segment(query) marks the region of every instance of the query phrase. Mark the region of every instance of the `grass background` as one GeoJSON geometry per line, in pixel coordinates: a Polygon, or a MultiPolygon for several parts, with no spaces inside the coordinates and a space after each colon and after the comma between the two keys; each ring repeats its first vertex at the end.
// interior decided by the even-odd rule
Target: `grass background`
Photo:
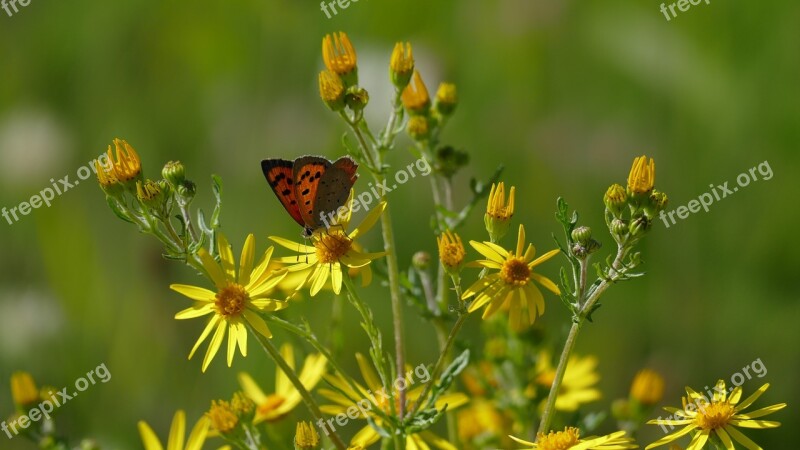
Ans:
{"type": "MultiPolygon", "coordinates": [[[[648,277],[613,288],[594,324],[582,333],[577,351],[599,355],[605,402],[625,394],[635,370],[648,364],[667,375],[666,404],[678,405],[682,386],[704,387],[761,357],[769,374],[744,386],[750,392],[767,380],[773,385],[758,405],[789,402],[789,409],[774,416],[785,424],[777,430],[747,433],[765,448],[783,448],[800,437],[792,419],[800,392],[794,377],[800,370],[798,315],[796,209],[800,106],[799,5],[788,2],[705,2],[667,23],[655,2],[503,1],[359,1],[329,20],[314,2],[241,0],[237,2],[124,0],[109,2],[34,0],[12,18],[0,13],[0,205],[10,208],[83,165],[100,154],[113,137],[127,138],[142,155],[146,175],[156,176],[166,160],[181,159],[200,189],[196,204],[210,206],[210,172],[226,181],[223,225],[237,251],[249,231],[263,250],[268,235],[297,236],[298,230],[269,191],[259,170],[259,159],[309,154],[340,155],[343,124],[320,103],[316,86],[321,36],[335,30],[347,30],[358,51],[361,79],[373,98],[368,117],[373,125],[385,123],[389,93],[386,65],[394,41],[412,41],[418,66],[432,91],[441,79],[458,83],[461,103],[443,139],[470,152],[473,163],[457,179],[457,200],[465,201],[469,177],[487,178],[498,164],[506,165],[504,180],[517,186],[518,221],[526,225],[529,239],[541,249],[552,247],[554,198],[564,195],[601,236],[603,191],[611,182],[623,182],[633,156],[647,152],[657,159],[657,186],[669,194],[672,209],[766,160],[775,177],[752,185],[667,229],[658,221],[643,247],[648,277]]],[[[166,287],[172,282],[198,282],[188,269],[160,259],[160,247],[111,215],[95,183],[85,182],[12,225],[0,221],[0,381],[19,368],[54,386],[65,386],[103,362],[114,376],[62,407],[60,426],[72,436],[94,435],[107,448],[140,448],[135,422],[145,418],[163,437],[175,409],[186,408],[193,420],[216,398],[230,396],[238,369],[255,372],[265,388],[271,388],[274,369],[252,346],[252,356],[227,370],[220,358],[200,377],[200,361],[185,361],[202,321],[176,322],[171,316],[189,303],[166,287]]],[[[426,181],[417,178],[390,195],[402,263],[418,250],[434,251],[436,241],[428,234],[431,205],[426,181]]],[[[408,311],[409,363],[433,363],[433,333],[408,311]]],[[[324,331],[331,300],[322,297],[297,308],[324,331]]],[[[390,312],[386,292],[375,288],[368,298],[389,337],[390,312]]],[[[544,321],[557,338],[568,318],[551,295],[544,321]]],[[[356,326],[347,326],[346,349],[364,352],[368,346],[356,326]]],[[[482,219],[475,215],[462,232],[466,239],[482,239],[482,219]]],[[[399,166],[413,161],[404,138],[390,161],[399,166]]],[[[8,390],[0,389],[0,416],[11,412],[8,390]]],[[[0,437],[1,448],[27,449],[29,444],[0,437]]],[[[463,337],[479,342],[475,317],[463,337]]],[[[640,442],[649,442],[661,433],[652,426],[640,442]]],[[[556,263],[543,270],[554,277],[556,263]]]]}

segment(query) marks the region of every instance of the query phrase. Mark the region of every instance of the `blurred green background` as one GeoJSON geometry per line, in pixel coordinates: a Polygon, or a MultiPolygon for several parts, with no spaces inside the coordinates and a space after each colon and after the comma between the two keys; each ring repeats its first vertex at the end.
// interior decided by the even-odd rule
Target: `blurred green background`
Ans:
{"type": "MultiPolygon", "coordinates": [[[[442,79],[458,84],[461,102],[443,140],[470,152],[473,163],[457,179],[457,200],[466,201],[469,177],[487,178],[500,163],[506,166],[503,180],[517,186],[517,215],[537,248],[551,249],[556,196],[564,196],[609,249],[612,240],[603,233],[601,196],[609,184],[624,181],[633,157],[644,152],[657,158],[657,187],[669,193],[672,209],[767,160],[775,177],[756,183],[667,229],[658,221],[643,247],[647,277],[615,287],[578,343],[578,352],[599,354],[604,402],[626,394],[632,375],[644,365],[659,369],[668,379],[664,404],[677,406],[683,385],[704,387],[761,357],[769,374],[745,383],[746,392],[773,383],[756,406],[788,401],[789,408],[774,416],[784,427],[747,433],[764,448],[786,448],[800,437],[800,430],[792,425],[800,395],[795,376],[800,370],[797,273],[799,245],[795,237],[800,106],[799,5],[791,2],[705,2],[667,23],[656,1],[583,2],[556,0],[358,2],[329,20],[316,2],[260,1],[33,1],[10,18],[0,10],[0,206],[11,208],[66,175],[97,157],[114,137],[126,138],[141,154],[146,175],[157,176],[164,161],[181,159],[200,189],[196,204],[210,206],[210,173],[218,173],[225,181],[223,226],[238,253],[246,233],[253,232],[262,251],[270,234],[295,238],[300,232],[268,189],[258,166],[261,158],[309,154],[340,155],[343,123],[319,101],[316,84],[322,35],[337,30],[347,31],[358,51],[361,80],[372,96],[368,118],[374,126],[385,123],[390,92],[387,69],[390,50],[397,40],[411,40],[419,69],[432,91],[442,79]]],[[[174,410],[184,408],[193,422],[215,398],[229,398],[238,370],[252,371],[265,389],[273,388],[274,368],[251,342],[251,355],[228,369],[219,355],[206,375],[200,375],[200,359],[185,360],[204,323],[171,318],[189,302],[167,288],[171,282],[198,283],[189,269],[160,259],[160,245],[113,216],[94,182],[84,182],[12,225],[0,221],[0,379],[5,386],[13,370],[30,370],[39,382],[65,387],[103,362],[112,374],[111,382],[93,387],[61,409],[59,427],[73,437],[93,436],[108,448],[141,448],[135,423],[144,418],[165,438],[174,410]]],[[[436,250],[428,223],[432,210],[427,181],[418,178],[390,194],[403,265],[416,250],[436,250]]],[[[434,363],[434,333],[407,309],[410,364],[434,363]]],[[[325,296],[298,305],[294,314],[308,315],[323,335],[329,326],[330,299],[325,296]]],[[[368,298],[390,340],[389,300],[384,290],[372,289],[368,298]]],[[[563,332],[568,316],[551,294],[543,321],[555,333],[563,332]]],[[[365,352],[368,344],[356,325],[347,326],[346,349],[365,352]]],[[[462,231],[465,239],[484,239],[480,211],[462,231]]],[[[391,162],[404,165],[413,160],[403,137],[391,162]]],[[[29,449],[30,444],[0,435],[0,448],[29,449]]],[[[0,417],[12,412],[9,392],[0,388],[0,417]]],[[[476,315],[462,337],[480,343],[476,315]]],[[[650,442],[661,434],[651,426],[640,442],[650,442]]],[[[542,271],[555,277],[558,265],[550,262],[542,271]]],[[[377,248],[379,235],[376,229],[367,241],[377,248]]],[[[278,342],[291,338],[276,331],[278,342]]],[[[357,323],[348,308],[346,320],[357,323]]]]}

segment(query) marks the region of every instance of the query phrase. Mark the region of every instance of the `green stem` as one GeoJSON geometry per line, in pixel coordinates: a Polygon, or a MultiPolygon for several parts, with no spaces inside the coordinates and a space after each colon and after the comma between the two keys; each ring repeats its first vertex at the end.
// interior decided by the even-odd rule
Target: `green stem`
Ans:
{"type": "MultiPolygon", "coordinates": [[[[273,345],[269,339],[253,329],[248,325],[252,335],[254,335],[263,348],[276,363],[284,373],[300,394],[303,401],[311,413],[315,422],[323,421],[323,416],[317,403],[302,383],[296,373],[283,358],[278,350],[273,345]]],[[[335,430],[332,430],[328,436],[337,449],[342,450],[346,450],[347,447],[338,435],[335,430]]]]}
{"type": "MultiPolygon", "coordinates": [[[[630,247],[619,245],[616,257],[610,268],[608,276],[595,289],[588,292],[588,297],[585,302],[579,296],[578,301],[581,307],[571,327],[562,351],[556,371],[555,377],[551,387],[537,433],[546,433],[550,431],[555,404],[565,373],[567,364],[574,348],[579,333],[593,307],[602,295],[622,274],[622,261],[630,247]]],[[[578,290],[582,297],[585,291],[586,279],[585,269],[587,265],[582,260],[580,272],[580,283],[578,290]]]]}

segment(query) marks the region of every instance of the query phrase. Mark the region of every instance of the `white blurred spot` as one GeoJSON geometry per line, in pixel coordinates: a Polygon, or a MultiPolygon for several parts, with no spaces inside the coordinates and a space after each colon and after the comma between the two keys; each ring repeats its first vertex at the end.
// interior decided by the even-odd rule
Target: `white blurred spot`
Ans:
{"type": "Polygon", "coordinates": [[[61,168],[71,155],[72,147],[66,131],[55,116],[48,111],[31,108],[20,108],[9,112],[0,119],[0,183],[5,187],[39,185],[62,172],[61,168]]]}
{"type": "Polygon", "coordinates": [[[0,354],[8,358],[18,357],[34,350],[39,343],[49,341],[61,328],[63,324],[63,316],[54,299],[41,292],[35,291],[2,291],[0,295],[0,354]]]}

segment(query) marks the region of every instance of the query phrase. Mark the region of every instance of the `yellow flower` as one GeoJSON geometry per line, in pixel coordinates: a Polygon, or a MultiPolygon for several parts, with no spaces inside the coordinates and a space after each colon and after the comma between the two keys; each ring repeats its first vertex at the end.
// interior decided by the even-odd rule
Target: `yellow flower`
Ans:
{"type": "Polygon", "coordinates": [[[441,236],[437,237],[438,248],[440,261],[448,272],[457,274],[460,270],[466,253],[461,239],[459,235],[447,229],[441,236]]]}
{"type": "Polygon", "coordinates": [[[549,279],[532,271],[535,267],[555,256],[560,250],[552,250],[535,259],[535,249],[531,243],[525,249],[525,236],[524,227],[520,224],[516,252],[508,251],[494,243],[470,241],[470,245],[488,259],[476,261],[472,264],[489,269],[497,269],[498,272],[487,275],[477,281],[464,292],[462,299],[475,298],[469,306],[470,313],[488,304],[483,314],[484,319],[490,317],[504,305],[508,304],[510,324],[514,330],[519,330],[534,323],[537,316],[543,314],[545,307],[544,298],[540,290],[533,282],[534,280],[555,294],[560,295],[559,288],[549,279]]]}
{"type": "MultiPolygon", "coordinates": [[[[116,160],[113,159],[111,145],[108,146],[107,154],[108,160],[113,165],[110,171],[119,182],[124,183],[141,179],[141,161],[136,151],[125,140],[117,139],[113,140],[116,152],[116,160]]],[[[98,176],[102,186],[103,180],[100,173],[105,173],[105,170],[98,170],[98,176]]]]}
{"type": "MultiPolygon", "coordinates": [[[[238,375],[239,382],[246,395],[256,404],[256,412],[254,424],[258,424],[265,421],[274,421],[283,417],[295,408],[302,400],[300,394],[282,370],[277,369],[276,373],[275,392],[267,396],[249,374],[243,372],[238,375]]],[[[321,354],[310,354],[305,360],[299,378],[305,388],[310,391],[314,388],[326,371],[327,359],[321,354]]],[[[290,367],[294,370],[295,366],[294,348],[289,344],[283,344],[280,350],[281,354],[290,367]]]]}
{"type": "Polygon", "coordinates": [[[648,424],[660,425],[666,431],[665,424],[673,428],[677,425],[685,425],[683,428],[647,446],[648,450],[671,442],[690,433],[694,433],[687,450],[701,450],[712,435],[716,435],[728,450],[734,450],[733,440],[749,449],[759,449],[761,448],[735,427],[761,429],[780,427],[780,422],[760,420],[760,418],[785,408],[786,402],[748,412],[743,411],[756,401],[768,388],[770,384],[765,384],[745,400],[740,402],[742,395],[742,387],[736,387],[729,392],[723,380],[718,380],[711,399],[686,386],[687,397],[682,398],[683,409],[665,408],[672,416],[666,419],[649,420],[648,424]]]}
{"type": "Polygon", "coordinates": [[[328,228],[322,228],[315,232],[311,239],[313,246],[297,243],[280,237],[270,236],[271,241],[288,249],[299,252],[299,255],[279,258],[280,262],[293,264],[286,269],[290,272],[307,271],[308,276],[297,285],[298,290],[310,282],[310,295],[315,296],[326,284],[330,277],[332,284],[332,290],[338,295],[341,291],[343,272],[342,266],[349,268],[362,268],[368,265],[374,260],[384,256],[385,252],[375,253],[364,253],[354,241],[374,226],[386,207],[386,202],[382,202],[370,211],[363,221],[350,234],[346,232],[351,219],[353,207],[353,195],[352,192],[345,216],[328,228]]]}
{"type": "Polygon", "coordinates": [[[472,400],[470,405],[457,413],[458,433],[460,442],[465,443],[470,442],[479,437],[482,441],[488,438],[504,438],[504,431],[506,428],[506,419],[490,401],[483,399],[472,400]]]}
{"type": "Polygon", "coordinates": [[[641,194],[648,193],[653,189],[655,181],[655,164],[652,158],[648,160],[647,156],[640,156],[635,159],[629,174],[628,181],[628,192],[632,194],[641,194]]]}
{"type": "Polygon", "coordinates": [[[417,141],[422,141],[428,138],[430,129],[429,128],[428,118],[424,116],[411,116],[408,121],[406,128],[408,133],[411,138],[417,141]]]}
{"type": "Polygon", "coordinates": [[[313,424],[309,422],[298,422],[296,427],[295,442],[295,447],[299,450],[315,450],[319,444],[320,438],[313,424]]]}
{"type": "Polygon", "coordinates": [[[247,324],[265,337],[271,338],[271,333],[259,312],[271,312],[284,309],[288,303],[267,298],[269,294],[285,275],[285,272],[274,273],[267,270],[274,247],[268,248],[259,264],[253,268],[254,258],[255,240],[252,234],[247,237],[243,248],[237,277],[233,254],[226,237],[220,232],[218,239],[218,247],[221,263],[217,263],[205,249],[201,249],[198,253],[206,272],[215,285],[217,292],[198,287],[179,284],[174,284],[169,287],[195,301],[195,305],[176,314],[175,318],[179,320],[195,318],[211,314],[213,315],[189,355],[190,360],[199,347],[208,337],[214,331],[202,365],[203,373],[218,351],[228,330],[227,363],[231,367],[237,345],[243,357],[247,355],[247,324]]]}
{"type": "Polygon", "coordinates": [[[345,88],[340,77],[335,73],[329,70],[322,70],[319,75],[319,84],[320,96],[324,103],[333,111],[340,111],[345,105],[344,99],[345,88]]]}
{"type": "MultiPolygon", "coordinates": [[[[406,387],[406,402],[408,406],[415,404],[422,393],[423,385],[409,390],[409,386],[399,386],[396,381],[391,394],[383,389],[379,376],[364,356],[357,353],[356,358],[363,378],[367,385],[366,387],[356,383],[356,391],[341,374],[326,375],[325,380],[336,390],[318,389],[318,393],[335,404],[323,405],[319,408],[323,413],[332,415],[345,414],[351,417],[356,414],[359,419],[370,419],[380,427],[383,423],[383,419],[373,411],[376,408],[391,416],[392,407],[390,400],[391,396],[398,402],[398,387],[406,387]],[[351,412],[356,408],[358,412],[351,412]],[[355,399],[357,403],[350,400],[355,399]]],[[[429,431],[424,431],[407,436],[406,450],[428,449],[430,445],[443,450],[458,450],[453,445],[429,431]]],[[[461,393],[447,393],[440,396],[435,403],[435,409],[440,410],[446,406],[449,412],[469,402],[468,397],[461,393]]],[[[351,439],[350,445],[367,448],[380,439],[379,433],[368,424],[351,439]]],[[[407,383],[414,380],[410,378],[407,383]]]]}
{"type": "Polygon", "coordinates": [[[656,371],[649,369],[642,369],[635,376],[630,389],[630,396],[641,404],[647,406],[651,406],[660,402],[663,396],[665,383],[663,377],[656,371]]]}
{"type": "Polygon", "coordinates": [[[392,53],[390,61],[390,72],[392,80],[395,86],[401,89],[408,85],[414,68],[414,59],[411,44],[407,43],[397,42],[392,53]]]}
{"type": "Polygon", "coordinates": [[[25,408],[39,401],[40,399],[39,391],[32,377],[29,373],[22,371],[14,372],[10,379],[11,393],[14,404],[21,408],[25,408]]]}
{"type": "Polygon", "coordinates": [[[413,113],[423,114],[426,113],[430,106],[430,98],[426,87],[418,71],[415,70],[413,74],[412,82],[407,85],[402,94],[402,101],[406,109],[413,113]]]}
{"type": "MultiPolygon", "coordinates": [[[[210,424],[210,420],[205,416],[200,419],[193,428],[185,446],[184,447],[185,431],[185,415],[184,411],[177,411],[173,420],[168,440],[167,450],[199,450],[202,448],[207,436],[210,424]]],[[[152,429],[145,421],[139,421],[138,426],[142,441],[146,450],[162,450],[164,448],[152,429]]]]}
{"type": "MultiPolygon", "coordinates": [[[[596,357],[592,356],[581,357],[574,355],[569,358],[563,380],[556,400],[555,407],[558,411],[574,412],[583,404],[598,400],[602,397],[601,392],[594,387],[600,378],[596,371],[598,361],[596,357]]],[[[536,374],[535,383],[549,390],[554,382],[556,369],[552,366],[549,352],[540,352],[534,371],[536,374]]]]}
{"type": "Polygon", "coordinates": [[[484,219],[486,229],[490,236],[490,240],[496,243],[506,234],[510,225],[510,221],[514,213],[515,205],[515,187],[512,186],[509,193],[507,202],[506,199],[504,183],[502,181],[497,185],[493,184],[488,197],[486,213],[484,219]]]}
{"type": "Polygon", "coordinates": [[[580,434],[578,428],[568,427],[563,431],[552,431],[547,434],[541,433],[537,434],[537,442],[530,442],[510,435],[512,439],[521,444],[527,446],[526,449],[547,450],[593,450],[591,449],[603,450],[634,449],[639,447],[629,438],[625,438],[625,431],[619,431],[605,436],[580,439],[580,434]]]}
{"type": "Polygon", "coordinates": [[[220,400],[218,401],[213,401],[210,409],[207,415],[210,420],[212,429],[217,432],[224,434],[228,434],[235,430],[239,422],[239,418],[228,401],[220,400]]]}
{"type": "Polygon", "coordinates": [[[322,46],[323,60],[327,68],[334,73],[341,76],[349,74],[355,70],[357,66],[357,56],[355,50],[345,32],[340,32],[327,35],[323,38],[322,46]]]}

